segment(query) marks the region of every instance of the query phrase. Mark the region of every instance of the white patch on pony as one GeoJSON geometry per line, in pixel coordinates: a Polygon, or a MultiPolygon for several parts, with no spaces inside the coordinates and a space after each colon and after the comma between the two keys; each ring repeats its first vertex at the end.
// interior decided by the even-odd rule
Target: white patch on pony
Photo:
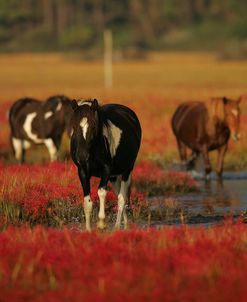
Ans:
{"type": "Polygon", "coordinates": [[[59,102],[56,108],[56,111],[60,111],[62,107],[62,103],[60,102],[59,102]]]}
{"type": "Polygon", "coordinates": [[[88,119],[85,117],[83,118],[82,118],[80,122],[80,126],[82,129],[84,139],[86,140],[86,136],[89,125],[88,123],[88,119]]]}
{"type": "Polygon", "coordinates": [[[26,149],[27,149],[31,147],[31,143],[29,141],[25,140],[23,142],[23,148],[26,149]]]}
{"type": "Polygon", "coordinates": [[[121,140],[122,130],[116,126],[109,120],[107,120],[108,124],[103,126],[103,134],[106,138],[108,141],[110,147],[110,151],[112,158],[116,155],[116,152],[121,140]]]}
{"type": "Polygon", "coordinates": [[[231,111],[233,115],[237,117],[238,115],[239,114],[237,109],[232,109],[231,111]]]}
{"type": "Polygon", "coordinates": [[[23,125],[23,129],[24,129],[27,135],[33,142],[38,143],[42,143],[43,141],[43,140],[38,138],[37,134],[32,133],[32,124],[33,120],[37,115],[37,113],[35,112],[28,114],[25,121],[23,125]]]}
{"type": "Polygon", "coordinates": [[[57,149],[52,139],[50,137],[49,139],[45,139],[44,142],[44,143],[46,146],[49,152],[51,161],[53,161],[57,159],[57,149]]]}
{"type": "Polygon", "coordinates": [[[98,215],[99,219],[105,219],[105,200],[107,192],[104,188],[100,188],[98,191],[98,194],[100,202],[100,206],[99,213],[98,215]]]}
{"type": "Polygon", "coordinates": [[[85,105],[92,106],[92,102],[84,101],[82,100],[78,102],[78,105],[81,106],[85,105]]]}
{"type": "Polygon", "coordinates": [[[50,118],[53,114],[53,112],[51,111],[46,112],[44,115],[45,120],[46,119],[50,118]]]}
{"type": "Polygon", "coordinates": [[[14,149],[15,157],[17,160],[21,160],[22,152],[22,142],[21,140],[14,137],[12,137],[12,144],[14,149]]]}

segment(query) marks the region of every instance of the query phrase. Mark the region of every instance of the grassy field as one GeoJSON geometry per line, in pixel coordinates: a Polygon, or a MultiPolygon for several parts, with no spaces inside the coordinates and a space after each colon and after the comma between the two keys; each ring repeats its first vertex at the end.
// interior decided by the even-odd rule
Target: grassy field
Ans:
{"type": "MultiPolygon", "coordinates": [[[[147,60],[133,61],[116,61],[113,66],[114,76],[112,89],[105,89],[103,77],[103,63],[99,61],[81,61],[79,55],[67,56],[60,54],[17,54],[0,56],[1,73],[0,78],[0,103],[2,104],[0,118],[2,130],[0,136],[0,146],[5,149],[8,144],[8,130],[6,118],[6,112],[11,103],[22,96],[30,96],[42,99],[55,94],[65,94],[72,98],[86,98],[97,97],[102,103],[109,102],[115,102],[127,104],[135,110],[140,118],[143,130],[143,137],[141,150],[139,158],[146,158],[170,161],[178,158],[175,141],[170,128],[170,118],[176,107],[181,102],[187,100],[205,100],[213,96],[226,96],[234,98],[247,94],[246,80],[247,76],[247,61],[232,62],[220,61],[214,54],[204,53],[151,53],[147,60]]],[[[236,170],[245,168],[247,164],[247,146],[246,137],[247,103],[245,100],[242,104],[242,141],[236,144],[232,144],[230,151],[227,156],[226,163],[229,168],[236,170]]]]}
{"type": "Polygon", "coordinates": [[[86,61],[80,60],[79,56],[66,56],[59,54],[34,54],[4,55],[0,56],[1,71],[0,84],[1,92],[0,101],[12,100],[24,95],[33,95],[41,98],[56,93],[64,93],[76,97],[97,97],[103,101],[113,99],[132,102],[147,99],[153,95],[169,99],[178,100],[210,97],[214,95],[226,95],[234,97],[246,92],[247,62],[227,62],[219,61],[213,54],[203,53],[154,53],[149,55],[148,60],[114,62],[114,82],[113,89],[109,91],[104,91],[103,80],[103,65],[101,61],[86,61]]]}
{"type": "MultiPolygon", "coordinates": [[[[244,211],[240,214],[242,222],[227,220],[219,226],[192,228],[184,225],[189,214],[179,207],[169,194],[174,192],[182,194],[199,190],[198,184],[186,173],[163,170],[178,158],[175,141],[170,128],[170,118],[177,105],[184,100],[205,100],[213,96],[226,96],[234,98],[247,94],[247,62],[221,62],[211,53],[152,53],[147,60],[114,62],[114,84],[112,89],[105,89],[103,83],[103,64],[99,61],[82,61],[78,55],[66,56],[59,54],[28,54],[0,55],[0,127],[0,277],[0,301],[80,301],[84,300],[95,301],[246,301],[246,264],[247,254],[246,245],[247,231],[245,223],[246,215],[244,211]],[[108,227],[104,234],[95,230],[91,234],[84,232],[84,219],[82,207],[83,195],[75,167],[70,161],[48,163],[48,153],[44,146],[28,150],[27,159],[34,164],[17,165],[10,154],[7,112],[12,103],[20,97],[27,96],[43,99],[55,94],[65,94],[71,98],[97,98],[103,103],[112,102],[123,103],[133,108],[139,116],[143,130],[142,146],[133,175],[133,188],[128,213],[131,225],[146,226],[142,231],[133,226],[125,232],[112,232],[117,196],[108,191],[106,210],[108,227]],[[151,207],[149,196],[162,195],[167,197],[161,207],[151,207]],[[164,227],[160,230],[148,228],[154,222],[183,224],[179,227],[164,227]]],[[[231,144],[226,160],[226,169],[243,170],[247,168],[247,100],[242,101],[242,141],[231,144]]],[[[94,208],[92,220],[95,227],[98,206],[97,179],[92,179],[92,193],[94,208]]],[[[69,140],[65,138],[61,158],[65,155],[69,140]]]]}

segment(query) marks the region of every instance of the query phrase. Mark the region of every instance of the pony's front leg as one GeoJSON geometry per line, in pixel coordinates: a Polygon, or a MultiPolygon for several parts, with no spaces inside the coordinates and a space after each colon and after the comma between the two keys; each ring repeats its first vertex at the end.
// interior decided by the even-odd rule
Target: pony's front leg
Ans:
{"type": "Polygon", "coordinates": [[[44,140],[44,144],[45,144],[48,150],[50,156],[50,160],[51,162],[57,160],[57,151],[58,151],[54,142],[53,139],[49,138],[44,140]]]}
{"type": "Polygon", "coordinates": [[[228,147],[226,143],[225,145],[219,148],[218,151],[217,168],[217,174],[218,178],[222,178],[223,166],[224,161],[224,157],[228,147]]]}
{"type": "Polygon", "coordinates": [[[205,178],[208,179],[209,179],[210,176],[208,175],[210,174],[212,169],[211,170],[211,166],[208,152],[207,146],[204,146],[202,150],[203,160],[204,158],[205,170],[205,178]]]}
{"type": "Polygon", "coordinates": [[[93,204],[91,200],[90,193],[90,177],[88,177],[85,171],[82,167],[78,167],[78,174],[83,188],[84,196],[84,211],[86,223],[86,229],[87,231],[91,231],[91,224],[90,222],[93,204]]]}
{"type": "Polygon", "coordinates": [[[103,229],[106,227],[105,220],[105,202],[107,193],[106,188],[109,178],[109,169],[107,168],[105,168],[105,172],[101,179],[98,190],[98,193],[100,205],[98,216],[99,220],[98,221],[97,226],[99,229],[103,229]]]}
{"type": "Polygon", "coordinates": [[[105,201],[107,192],[105,188],[102,187],[98,189],[98,193],[100,204],[100,206],[98,215],[99,221],[98,219],[97,227],[100,229],[104,229],[106,227],[105,220],[105,201]]]}
{"type": "Polygon", "coordinates": [[[131,175],[130,173],[128,177],[126,180],[122,179],[121,184],[120,191],[118,195],[118,210],[116,222],[115,227],[117,229],[119,229],[121,224],[122,216],[123,214],[124,222],[124,227],[126,230],[128,221],[127,220],[126,207],[126,203],[129,199],[130,195],[131,177],[131,175]]]}

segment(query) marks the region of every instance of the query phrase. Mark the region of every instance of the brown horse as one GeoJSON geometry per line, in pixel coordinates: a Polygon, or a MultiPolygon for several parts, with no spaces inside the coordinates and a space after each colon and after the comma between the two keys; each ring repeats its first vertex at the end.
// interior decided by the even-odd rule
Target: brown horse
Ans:
{"type": "Polygon", "coordinates": [[[239,128],[240,124],[240,110],[239,106],[241,98],[234,100],[223,97],[220,98],[213,98],[207,103],[197,101],[191,102],[186,102],[179,105],[172,118],[172,129],[176,138],[181,161],[187,164],[187,166],[192,166],[196,157],[201,153],[203,157],[205,165],[205,175],[207,176],[211,171],[211,166],[209,158],[209,151],[218,150],[217,171],[218,177],[222,177],[224,157],[227,150],[230,135],[235,141],[240,138],[239,128]],[[192,155],[188,160],[187,155],[186,148],[192,149],[192,155]]]}

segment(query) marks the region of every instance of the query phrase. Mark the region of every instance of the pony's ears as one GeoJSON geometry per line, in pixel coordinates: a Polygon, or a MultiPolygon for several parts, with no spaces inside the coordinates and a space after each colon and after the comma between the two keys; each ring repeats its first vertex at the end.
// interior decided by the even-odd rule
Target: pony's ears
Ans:
{"type": "MultiPolygon", "coordinates": [[[[239,105],[241,103],[242,99],[246,98],[242,95],[236,100],[236,103],[239,105]]],[[[228,103],[228,99],[225,97],[223,97],[223,103],[226,104],[228,103]]]]}
{"type": "Polygon", "coordinates": [[[223,99],[223,103],[225,106],[228,102],[227,96],[226,98],[224,95],[223,99]]]}
{"type": "Polygon", "coordinates": [[[71,106],[73,110],[76,110],[78,108],[78,104],[76,100],[74,98],[71,102],[71,106]]]}
{"type": "MultiPolygon", "coordinates": [[[[97,99],[94,99],[90,102],[92,103],[91,108],[94,112],[95,111],[98,109],[99,105],[97,99]]],[[[78,105],[78,103],[74,98],[71,102],[71,106],[73,110],[76,110],[79,106],[80,102],[78,105]]]]}
{"type": "Polygon", "coordinates": [[[96,111],[97,110],[99,106],[98,101],[97,99],[93,99],[92,102],[92,107],[91,105],[92,110],[96,111]]]}
{"type": "Polygon", "coordinates": [[[246,98],[245,97],[241,95],[237,100],[238,101],[236,101],[238,105],[241,103],[242,99],[246,98]]]}

